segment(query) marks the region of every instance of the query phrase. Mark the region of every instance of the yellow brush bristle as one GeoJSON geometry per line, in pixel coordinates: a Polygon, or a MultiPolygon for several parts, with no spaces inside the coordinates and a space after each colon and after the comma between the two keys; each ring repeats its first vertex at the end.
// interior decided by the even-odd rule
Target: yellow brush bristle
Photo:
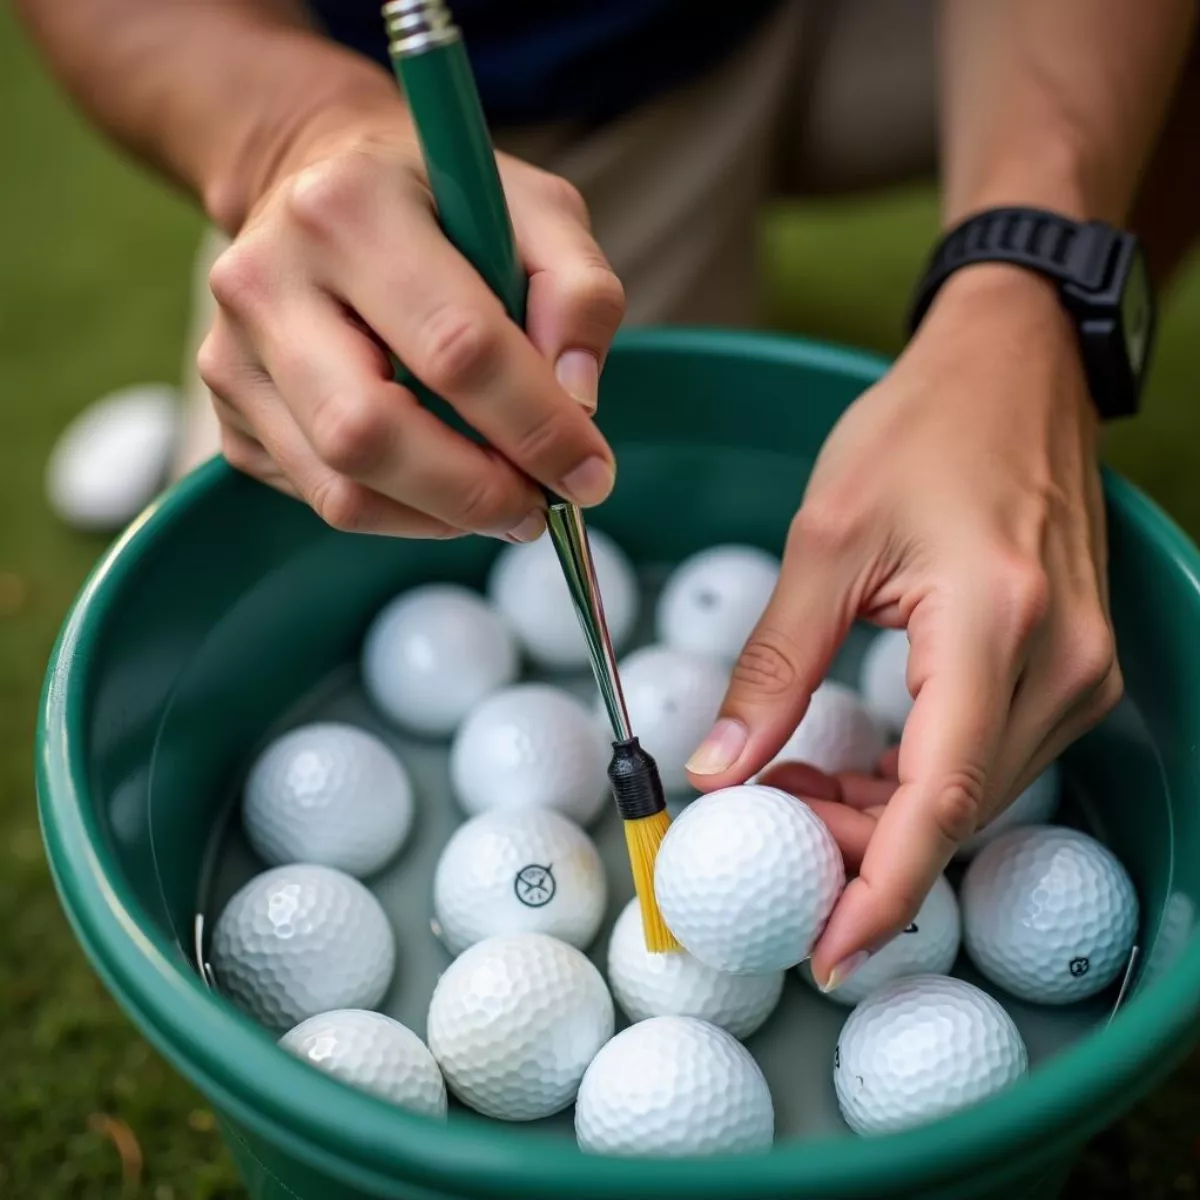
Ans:
{"type": "Polygon", "coordinates": [[[628,853],[643,923],[645,945],[651,953],[666,953],[680,951],[681,947],[666,925],[658,906],[653,885],[655,863],[659,847],[670,824],[669,813],[665,809],[652,816],[624,822],[628,853]]]}

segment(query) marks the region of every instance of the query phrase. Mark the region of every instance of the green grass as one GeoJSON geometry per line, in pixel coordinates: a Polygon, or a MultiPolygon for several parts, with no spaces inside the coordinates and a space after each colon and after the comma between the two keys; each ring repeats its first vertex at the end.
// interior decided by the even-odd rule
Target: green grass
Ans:
{"type": "MultiPolygon", "coordinates": [[[[109,388],[140,380],[178,378],[192,249],[200,226],[193,211],[101,145],[57,96],[3,8],[0,12],[0,161],[6,165],[0,195],[0,605],[0,1135],[0,1196],[33,1200],[133,1198],[175,1200],[241,1196],[205,1103],[148,1048],[93,976],[61,915],[43,858],[36,819],[31,766],[36,705],[43,667],[64,611],[103,544],[65,531],[48,514],[42,499],[42,468],[56,434],[74,413],[109,388]]],[[[775,322],[787,328],[892,352],[898,347],[903,298],[936,224],[931,196],[922,188],[877,201],[775,213],[768,226],[775,322]]],[[[1200,409],[1193,394],[1200,375],[1200,271],[1191,271],[1167,313],[1147,417],[1115,435],[1109,458],[1157,497],[1193,535],[1200,534],[1200,492],[1185,484],[1200,447],[1200,409]]],[[[1150,1200],[1197,1193],[1195,1131],[1188,1113],[1200,1095],[1200,1071],[1192,1064],[1115,1130],[1095,1142],[1075,1174],[1070,1195],[1150,1200]]]]}

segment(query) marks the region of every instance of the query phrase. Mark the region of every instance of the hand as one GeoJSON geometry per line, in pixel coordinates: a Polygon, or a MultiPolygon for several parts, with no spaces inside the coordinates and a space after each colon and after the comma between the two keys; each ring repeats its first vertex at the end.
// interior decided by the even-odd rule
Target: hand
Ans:
{"type": "Polygon", "coordinates": [[[212,392],[222,427],[222,451],[233,466],[306,501],[331,525],[342,530],[438,539],[476,531],[512,541],[534,540],[544,528],[544,504],[534,479],[586,507],[604,500],[613,484],[613,454],[593,422],[599,369],[624,310],[622,289],[591,236],[584,202],[567,182],[513,159],[501,158],[501,171],[530,284],[526,332],[508,319],[500,302],[443,236],[436,221],[414,131],[399,100],[376,111],[322,117],[296,135],[236,238],[210,272],[218,313],[199,355],[201,375],[212,392]],[[447,427],[393,379],[388,350],[487,439],[485,448],[447,427]]]}
{"type": "Polygon", "coordinates": [[[752,777],[782,748],[856,618],[907,629],[911,645],[907,682],[915,701],[901,740],[894,781],[844,778],[814,804],[838,840],[853,873],[813,953],[812,967],[818,983],[834,987],[908,923],[959,843],[1019,793],[1044,767],[1115,704],[1122,690],[1108,608],[1104,514],[1096,454],[1097,427],[1072,330],[1049,284],[1015,268],[989,265],[962,270],[947,282],[915,338],[888,374],[847,409],[821,451],[789,538],[777,589],[736,666],[718,724],[689,764],[693,783],[707,791],[752,777]]]}

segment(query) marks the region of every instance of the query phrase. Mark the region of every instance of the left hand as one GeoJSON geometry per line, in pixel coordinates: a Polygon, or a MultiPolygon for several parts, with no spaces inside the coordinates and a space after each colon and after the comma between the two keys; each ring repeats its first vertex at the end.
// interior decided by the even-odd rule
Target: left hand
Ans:
{"type": "Polygon", "coordinates": [[[960,843],[991,818],[1071,743],[1113,707],[1122,691],[1108,606],[1104,509],[1097,459],[1097,426],[1072,328],[1049,284],[1014,267],[988,265],[964,269],[947,281],[911,343],[884,378],[849,407],[823,446],[789,535],[779,584],[737,664],[716,727],[689,762],[691,782],[706,792],[745,781],[769,762],[792,733],[855,619],[907,629],[911,645],[907,685],[916,699],[902,736],[895,781],[859,778],[818,787],[819,775],[801,776],[799,787],[835,834],[855,878],[847,885],[812,955],[813,976],[828,990],[907,925],[960,843]]]}

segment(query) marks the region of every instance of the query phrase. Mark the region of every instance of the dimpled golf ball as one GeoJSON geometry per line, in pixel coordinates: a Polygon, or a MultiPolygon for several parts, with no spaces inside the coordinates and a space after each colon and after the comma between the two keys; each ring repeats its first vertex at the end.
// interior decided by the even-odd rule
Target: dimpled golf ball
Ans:
{"type": "Polygon", "coordinates": [[[689,1016],[657,1016],[624,1029],[597,1054],[583,1077],[574,1114],[578,1146],[587,1153],[618,1156],[695,1157],[726,1153],[747,1153],[769,1149],[774,1137],[774,1109],[766,1079],[750,1054],[731,1034],[707,1022],[689,1016]]]}
{"type": "MultiPolygon", "coordinates": [[[[729,668],[717,659],[659,645],[650,645],[632,652],[620,665],[621,684],[632,728],[636,730],[640,743],[655,760],[665,790],[676,793],[689,787],[684,765],[715,722],[729,682],[729,668]]],[[[597,713],[602,716],[605,710],[597,705],[597,713]]]]}
{"type": "MultiPolygon", "coordinates": [[[[509,624],[530,660],[551,671],[586,667],[590,661],[587,647],[552,539],[545,534],[534,542],[508,547],[498,555],[488,579],[487,590],[491,601],[509,624]]],[[[631,635],[638,614],[639,594],[635,573],[629,559],[611,538],[595,528],[588,528],[588,539],[608,629],[614,648],[619,650],[631,635]]]]}
{"type": "Polygon", "coordinates": [[[460,826],[444,847],[436,868],[434,882],[434,914],[445,946],[456,954],[484,938],[500,934],[541,931],[583,950],[594,940],[606,907],[607,887],[603,865],[594,844],[576,824],[552,809],[488,810],[460,826]]]}
{"type": "Polygon", "coordinates": [[[846,771],[872,772],[886,745],[886,736],[852,689],[833,680],[824,680],[813,693],[809,706],[796,729],[771,764],[789,761],[804,762],[830,774],[846,771]]]}
{"type": "Polygon", "coordinates": [[[1096,994],[1116,979],[1128,962],[1138,922],[1138,900],[1131,879],[1113,853],[1090,836],[1065,827],[1033,826],[1010,830],[984,847],[968,867],[961,888],[965,947],[976,967],[992,982],[1020,999],[1047,1005],[1068,1004],[1096,994]]]}
{"type": "Polygon", "coordinates": [[[689,805],[669,828],[658,852],[654,880],[655,893],[666,924],[685,949],[712,969],[739,974],[760,974],[792,967],[808,956],[845,884],[844,865],[838,846],[825,825],[804,802],[779,790],[758,785],[742,785],[710,793],[689,805]]]}
{"type": "Polygon", "coordinates": [[[607,976],[616,1003],[633,1022],[670,1015],[694,1017],[718,1026],[741,1040],[751,1035],[767,1020],[778,1004],[784,984],[784,971],[775,971],[759,975],[734,975],[711,969],[684,950],[663,954],[650,953],[646,948],[639,904],[636,897],[625,906],[613,929],[608,949],[607,976]]]}
{"type": "Polygon", "coordinates": [[[256,760],[248,775],[243,797],[243,825],[253,849],[271,866],[299,862],[327,865],[359,877],[372,874],[396,855],[408,835],[413,815],[412,789],[406,770],[391,750],[372,734],[349,725],[331,722],[306,725],[277,738],[256,760]]]}
{"type": "Polygon", "coordinates": [[[1038,777],[989,823],[969,838],[959,847],[954,856],[957,861],[969,861],[985,846],[1009,829],[1025,826],[1045,824],[1052,820],[1058,809],[1061,793],[1061,775],[1057,763],[1051,763],[1038,777]]]}
{"type": "MultiPolygon", "coordinates": [[[[828,999],[852,1008],[886,983],[898,978],[927,974],[943,975],[949,972],[957,956],[961,941],[961,921],[958,902],[947,879],[941,875],[931,889],[913,921],[899,934],[874,954],[840,986],[826,994],[828,999]]],[[[811,971],[806,963],[797,969],[806,981],[813,985],[811,971]]]]}
{"type": "Polygon", "coordinates": [[[362,651],[362,676],[368,696],[384,715],[410,731],[428,736],[446,736],[452,733],[469,711],[487,696],[513,682],[518,675],[519,655],[513,635],[498,613],[480,595],[455,584],[429,584],[400,595],[382,609],[369,628],[362,651]]]}
{"type": "Polygon", "coordinates": [[[358,1009],[342,1009],[315,1015],[300,1023],[281,1038],[279,1045],[290,1053],[347,1084],[376,1095],[400,1107],[429,1116],[444,1118],[447,1111],[447,1095],[444,1080],[432,1054],[416,1034],[394,1019],[380,1013],[358,1009]]]}
{"type": "Polygon", "coordinates": [[[891,981],[869,996],[849,1015],[841,1031],[834,1056],[834,1085],[840,1109],[849,1127],[861,1135],[883,1134],[929,1122],[985,1099],[1024,1076],[1028,1068],[1027,1048],[1012,1020],[996,1000],[968,982],[944,976],[924,975],[891,981]]]}
{"type": "Polygon", "coordinates": [[[668,579],[657,603],[656,628],[658,640],[681,651],[718,657],[730,663],[737,658],[768,603],[780,571],[780,559],[752,546],[722,545],[695,554],[679,565],[668,579]]]}
{"type": "Polygon", "coordinates": [[[888,732],[897,735],[901,733],[914,702],[908,690],[906,678],[909,650],[907,632],[903,629],[885,629],[876,634],[862,658],[859,679],[859,690],[866,708],[879,725],[888,732]]]}
{"type": "Polygon", "coordinates": [[[286,1029],[311,1016],[341,1008],[374,1008],[382,999],[392,978],[395,956],[394,936],[380,904],[361,882],[342,872],[322,865],[294,864],[271,869],[250,880],[229,901],[215,925],[212,946],[212,966],[221,987],[242,1008],[269,1028],[286,1029]]]}
{"type": "Polygon", "coordinates": [[[600,971],[578,950],[544,934],[526,933],[489,938],[468,948],[447,968],[436,985],[428,1015],[428,1042],[450,1089],[461,1101],[482,1114],[509,1121],[530,1121],[558,1113],[573,1102],[585,1069],[614,1031],[614,1007],[600,971]]]}
{"type": "Polygon", "coordinates": [[[608,797],[608,749],[587,706],[567,692],[547,684],[523,683],[494,694],[478,706],[463,723],[454,739],[450,759],[451,782],[464,811],[473,815],[492,809],[554,808],[583,826],[598,817],[608,797]]]}

